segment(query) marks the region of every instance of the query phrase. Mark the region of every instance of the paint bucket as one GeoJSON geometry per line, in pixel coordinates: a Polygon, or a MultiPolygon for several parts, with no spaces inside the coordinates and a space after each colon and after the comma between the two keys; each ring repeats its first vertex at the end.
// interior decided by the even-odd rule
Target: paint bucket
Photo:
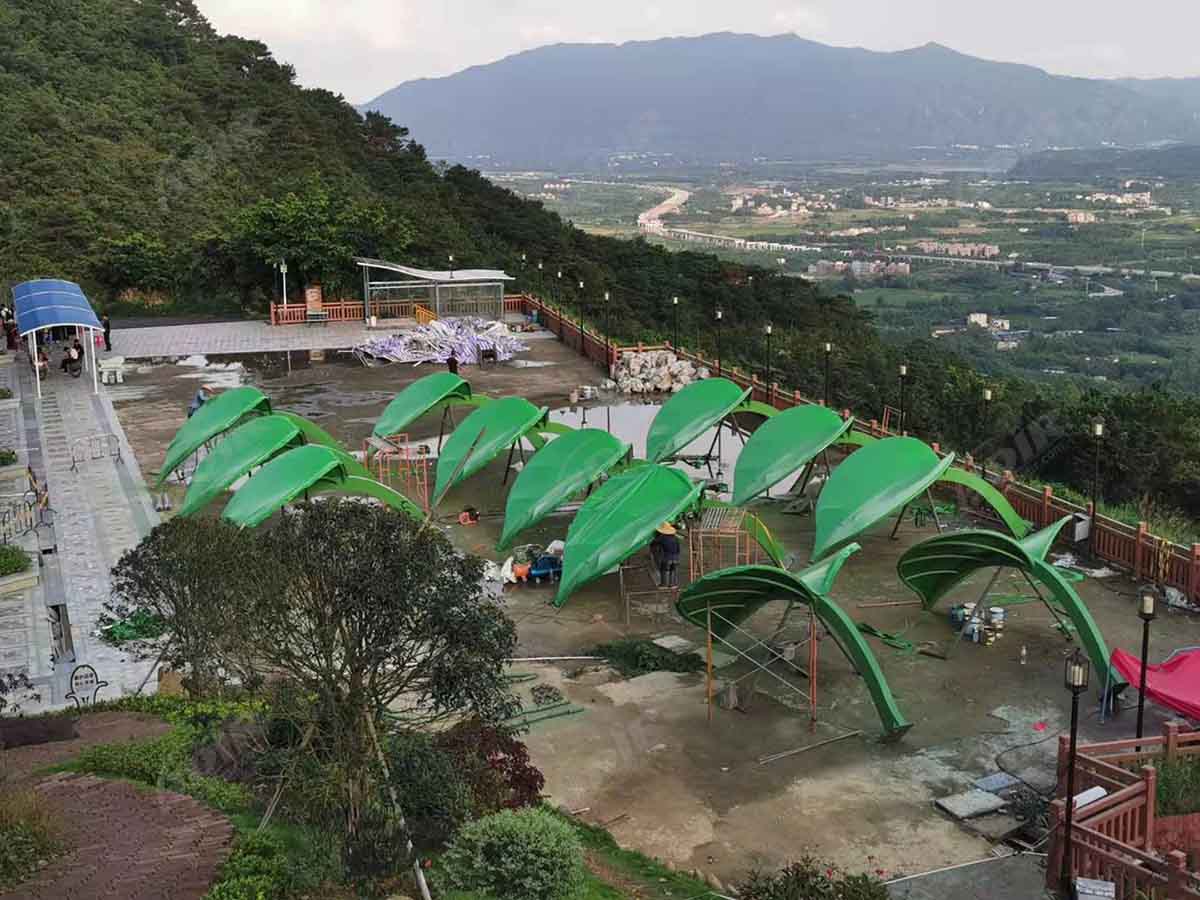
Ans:
{"type": "Polygon", "coordinates": [[[584,400],[591,400],[595,398],[596,394],[596,389],[594,386],[587,385],[579,387],[579,396],[584,400]]]}
{"type": "Polygon", "coordinates": [[[1006,620],[1006,611],[1004,607],[991,607],[989,611],[992,624],[995,630],[998,632],[1003,630],[1006,620]]]}
{"type": "Polygon", "coordinates": [[[961,630],[965,621],[964,608],[961,604],[950,607],[949,613],[949,619],[952,629],[957,630],[961,630]]]}

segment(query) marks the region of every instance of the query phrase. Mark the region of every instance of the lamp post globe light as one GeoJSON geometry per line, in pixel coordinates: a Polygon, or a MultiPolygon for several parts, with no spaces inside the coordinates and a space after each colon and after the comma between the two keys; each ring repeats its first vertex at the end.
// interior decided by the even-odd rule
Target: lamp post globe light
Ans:
{"type": "Polygon", "coordinates": [[[1156,617],[1156,611],[1157,593],[1155,589],[1146,586],[1141,592],[1139,599],[1139,606],[1138,615],[1142,619],[1143,627],[1141,653],[1141,666],[1136,731],[1136,737],[1140,740],[1143,736],[1145,698],[1146,692],[1150,624],[1156,617]]]}
{"type": "Polygon", "coordinates": [[[722,372],[721,355],[721,325],[723,317],[723,312],[719,307],[715,312],[717,348],[717,376],[721,377],[722,372]]]}
{"type": "Polygon", "coordinates": [[[1094,558],[1095,554],[1096,526],[1099,513],[1098,512],[1100,482],[1101,448],[1104,434],[1105,424],[1102,418],[1097,418],[1091,422],[1090,432],[1093,439],[1094,461],[1094,467],[1092,487],[1092,517],[1089,526],[1089,552],[1094,558]]]}
{"type": "Polygon", "coordinates": [[[765,327],[765,354],[766,358],[765,375],[765,382],[766,388],[769,393],[771,380],[771,339],[773,328],[772,324],[768,322],[765,327]]]}
{"type": "Polygon", "coordinates": [[[832,342],[825,342],[824,347],[824,404],[827,408],[831,406],[830,381],[830,367],[833,348],[832,342]]]}
{"type": "Polygon", "coordinates": [[[1072,696],[1072,705],[1069,746],[1065,825],[1063,837],[1061,872],[1060,874],[1061,888],[1065,896],[1071,896],[1071,859],[1072,829],[1075,788],[1075,765],[1078,723],[1079,696],[1087,690],[1090,674],[1090,663],[1088,657],[1077,648],[1066,660],[1064,672],[1064,684],[1072,696]]]}

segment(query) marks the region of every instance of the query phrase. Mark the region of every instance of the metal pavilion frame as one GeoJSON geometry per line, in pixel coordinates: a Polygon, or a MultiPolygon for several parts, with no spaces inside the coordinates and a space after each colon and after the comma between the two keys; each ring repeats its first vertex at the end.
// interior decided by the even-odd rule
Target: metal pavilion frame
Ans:
{"type": "Polygon", "coordinates": [[[36,279],[16,285],[12,290],[14,311],[20,336],[33,346],[27,348],[33,365],[38,399],[42,397],[41,380],[37,357],[38,349],[38,332],[58,327],[82,329],[90,333],[84,348],[84,362],[90,362],[93,378],[93,393],[98,395],[98,368],[95,349],[95,334],[102,330],[98,318],[78,284],[60,279],[36,279]],[[31,328],[22,328],[22,318],[32,317],[34,321],[48,320],[31,328]],[[31,298],[38,298],[29,303],[21,303],[31,298]]]}
{"type": "Polygon", "coordinates": [[[378,259],[356,257],[355,261],[362,270],[363,283],[364,319],[370,321],[375,294],[397,290],[411,293],[424,292],[428,308],[438,317],[457,315],[453,304],[469,302],[464,300],[456,300],[454,294],[465,288],[479,291],[484,296],[474,300],[483,311],[490,312],[491,319],[502,320],[504,311],[503,304],[506,283],[515,279],[501,270],[470,269],[439,271],[426,270],[378,259]],[[371,270],[380,270],[408,276],[404,279],[372,280],[371,270]]]}

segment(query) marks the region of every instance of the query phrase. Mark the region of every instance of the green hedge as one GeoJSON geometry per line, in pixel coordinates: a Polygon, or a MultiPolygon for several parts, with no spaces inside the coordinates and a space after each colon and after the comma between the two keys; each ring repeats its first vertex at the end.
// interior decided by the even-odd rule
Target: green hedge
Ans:
{"type": "Polygon", "coordinates": [[[27,571],[31,566],[31,561],[29,555],[19,547],[7,544],[0,544],[0,577],[9,576],[27,571]]]}

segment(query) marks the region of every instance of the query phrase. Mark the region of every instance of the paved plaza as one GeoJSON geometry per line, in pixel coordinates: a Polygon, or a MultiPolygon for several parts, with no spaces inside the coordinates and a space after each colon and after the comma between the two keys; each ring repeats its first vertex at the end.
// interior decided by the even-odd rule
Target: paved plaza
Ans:
{"type": "Polygon", "coordinates": [[[121,356],[132,359],[200,354],[231,354],[297,350],[346,349],[371,338],[389,334],[396,329],[413,323],[382,323],[374,330],[361,323],[332,323],[316,326],[297,325],[273,326],[261,320],[204,324],[156,326],[114,329],[112,333],[112,351],[100,356],[121,356]]]}

